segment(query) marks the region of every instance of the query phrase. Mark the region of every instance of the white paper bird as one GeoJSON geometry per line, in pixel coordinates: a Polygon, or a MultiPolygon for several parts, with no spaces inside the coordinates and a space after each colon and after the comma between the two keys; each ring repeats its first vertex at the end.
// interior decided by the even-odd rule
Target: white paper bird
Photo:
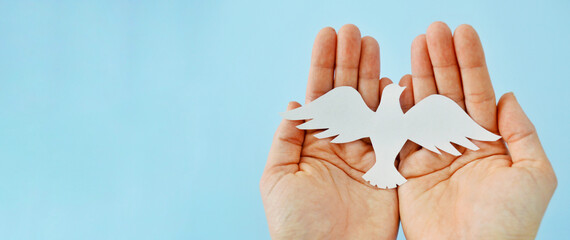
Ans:
{"type": "Polygon", "coordinates": [[[500,138],[477,124],[452,100],[442,95],[430,95],[418,103],[404,114],[400,105],[399,98],[405,87],[401,87],[396,84],[390,84],[384,88],[378,109],[375,113],[366,105],[358,91],[351,87],[337,87],[317,99],[302,107],[282,113],[283,117],[290,120],[302,120],[313,119],[296,127],[300,129],[328,129],[314,135],[319,139],[336,136],[331,143],[345,143],[369,137],[375,152],[376,162],[362,177],[371,184],[380,188],[393,188],[406,182],[405,178],[399,173],[394,165],[394,161],[404,144],[408,139],[434,152],[441,154],[438,149],[442,150],[456,156],[462,155],[450,142],[454,143],[472,150],[480,149],[467,138],[482,141],[494,141],[500,138]]]}

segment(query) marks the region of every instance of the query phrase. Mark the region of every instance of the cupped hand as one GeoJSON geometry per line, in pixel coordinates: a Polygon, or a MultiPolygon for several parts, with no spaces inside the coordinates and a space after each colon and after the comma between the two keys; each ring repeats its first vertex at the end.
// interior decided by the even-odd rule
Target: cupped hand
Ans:
{"type": "Polygon", "coordinates": [[[446,153],[440,155],[410,144],[401,151],[399,170],[409,181],[398,188],[400,215],[406,239],[534,239],[543,215],[557,184],[556,178],[550,163],[542,148],[534,127],[523,111],[512,93],[504,94],[497,104],[487,68],[481,43],[475,30],[467,25],[458,26],[453,35],[445,23],[437,22],[429,26],[425,35],[418,36],[412,43],[412,77],[403,78],[399,84],[408,86],[407,102],[418,102],[430,94],[442,94],[454,100],[479,124],[488,130],[502,136],[497,142],[473,142],[481,148],[477,151],[460,149],[463,153],[459,158],[446,153]]]}
{"type": "MultiPolygon", "coordinates": [[[[275,239],[395,239],[399,222],[397,193],[395,189],[387,190],[380,190],[363,181],[362,176],[374,163],[374,153],[370,142],[360,140],[345,144],[332,144],[329,139],[319,140],[313,136],[314,131],[302,131],[295,127],[303,122],[284,120],[280,125],[275,135],[266,166],[260,183],[260,187],[271,236],[275,239]]],[[[368,37],[362,38],[358,28],[353,25],[345,25],[338,31],[338,37],[333,28],[324,28],[318,34],[314,44],[306,96],[306,103],[312,101],[335,87],[344,86],[351,86],[359,91],[370,108],[375,110],[378,105],[382,88],[392,82],[388,79],[379,80],[380,69],[379,46],[375,39],[368,37]]],[[[299,103],[289,103],[288,110],[299,107],[299,103]]]]}

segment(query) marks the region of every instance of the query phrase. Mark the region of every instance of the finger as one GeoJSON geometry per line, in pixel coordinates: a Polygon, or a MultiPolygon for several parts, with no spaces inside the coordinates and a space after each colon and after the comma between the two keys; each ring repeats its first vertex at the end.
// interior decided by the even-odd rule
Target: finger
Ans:
{"type": "Polygon", "coordinates": [[[463,108],[465,108],[462,88],[460,74],[456,58],[451,31],[445,23],[441,22],[433,22],[428,28],[426,32],[426,38],[430,60],[433,68],[438,94],[440,94],[450,98],[459,104],[463,108]]]}
{"type": "MultiPolygon", "coordinates": [[[[265,169],[273,169],[278,168],[286,172],[296,172],[298,169],[298,164],[300,160],[300,156],[304,139],[304,131],[296,128],[296,126],[303,123],[303,120],[299,120],[293,121],[284,119],[279,126],[274,136],[273,142],[271,147],[265,169]]],[[[296,102],[290,102],[286,110],[291,110],[300,107],[300,104],[296,102]]]]}
{"type": "Polygon", "coordinates": [[[359,67],[361,44],[361,35],[359,29],[355,26],[351,24],[347,24],[340,28],[338,35],[338,42],[336,50],[336,62],[334,78],[334,87],[343,86],[349,86],[357,88],[357,84],[359,67]]]}
{"type": "Polygon", "coordinates": [[[461,76],[464,94],[466,109],[470,116],[479,124],[485,128],[493,132],[497,132],[496,111],[496,102],[494,92],[486,65],[482,45],[476,32],[470,25],[461,25],[456,29],[453,37],[461,76]]]}
{"type": "Polygon", "coordinates": [[[365,102],[371,110],[376,110],[379,100],[379,91],[380,61],[379,46],[376,40],[371,37],[367,36],[362,39],[358,78],[358,90],[361,94],[365,102]]]}
{"type": "Polygon", "coordinates": [[[381,99],[382,93],[385,87],[388,86],[388,85],[394,83],[391,81],[392,80],[386,77],[384,77],[380,79],[379,84],[379,99],[381,99]]]}
{"type": "Polygon", "coordinates": [[[412,77],[410,74],[406,74],[406,75],[402,77],[399,83],[400,86],[405,87],[405,88],[400,98],[401,107],[404,113],[408,111],[414,104],[413,88],[412,83],[412,77]]]}
{"type": "Polygon", "coordinates": [[[426,39],[426,36],[422,34],[416,37],[412,43],[411,52],[411,62],[412,76],[414,99],[415,103],[417,103],[427,96],[438,93],[437,92],[432,66],[430,60],[426,39]]]}
{"type": "Polygon", "coordinates": [[[513,161],[513,165],[522,164],[520,165],[528,164],[532,165],[539,164],[544,164],[549,162],[539,140],[537,133],[535,128],[522,109],[515,97],[513,93],[507,93],[500,98],[498,105],[498,118],[499,132],[507,144],[513,161]]]}
{"type": "Polygon", "coordinates": [[[324,94],[333,88],[333,82],[336,47],[336,40],[337,36],[335,30],[330,27],[321,29],[317,36],[313,46],[309,76],[306,95],[306,103],[308,103],[324,94]]]}

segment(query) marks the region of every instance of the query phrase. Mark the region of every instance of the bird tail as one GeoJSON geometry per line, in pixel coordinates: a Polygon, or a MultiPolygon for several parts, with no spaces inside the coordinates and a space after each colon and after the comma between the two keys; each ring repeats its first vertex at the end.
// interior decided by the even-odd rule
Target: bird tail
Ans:
{"type": "Polygon", "coordinates": [[[401,185],[407,181],[396,169],[394,165],[384,166],[379,166],[379,164],[375,164],[372,168],[363,175],[363,179],[367,181],[372,185],[381,188],[386,189],[395,188],[399,185],[401,185]]]}

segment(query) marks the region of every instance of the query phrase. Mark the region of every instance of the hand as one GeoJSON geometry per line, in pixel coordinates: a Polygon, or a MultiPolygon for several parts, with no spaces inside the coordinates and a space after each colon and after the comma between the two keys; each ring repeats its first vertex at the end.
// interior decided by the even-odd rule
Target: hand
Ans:
{"type": "Polygon", "coordinates": [[[401,220],[406,239],[534,239],[543,215],[557,184],[554,172],[542,148],[536,132],[512,93],[503,95],[496,106],[494,93],[485,61],[482,46],[474,29],[467,25],[459,26],[452,37],[450,29],[443,23],[437,22],[428,27],[427,34],[418,36],[412,43],[412,78],[406,77],[400,82],[410,90],[406,102],[418,102],[430,94],[442,94],[456,101],[476,122],[490,131],[501,135],[502,139],[495,142],[475,142],[481,149],[477,151],[459,150],[465,153],[457,158],[445,152],[442,156],[410,144],[401,152],[399,170],[409,181],[398,188],[401,220]]]}
{"type": "MultiPolygon", "coordinates": [[[[303,122],[284,120],[276,132],[260,185],[261,192],[271,235],[274,239],[395,239],[399,223],[398,202],[395,189],[387,190],[380,190],[363,181],[362,176],[374,163],[375,159],[371,143],[361,140],[345,144],[332,144],[329,139],[319,140],[313,136],[314,131],[302,131],[295,127],[303,122]]],[[[379,47],[375,39],[368,37],[361,38],[359,30],[353,25],[345,25],[339,30],[338,37],[333,28],[324,28],[318,34],[314,44],[306,96],[307,104],[337,86],[352,86],[360,92],[368,106],[374,110],[378,106],[382,87],[392,82],[388,79],[378,80],[380,72],[379,47]]],[[[288,110],[299,107],[299,103],[289,103],[288,110]]]]}

